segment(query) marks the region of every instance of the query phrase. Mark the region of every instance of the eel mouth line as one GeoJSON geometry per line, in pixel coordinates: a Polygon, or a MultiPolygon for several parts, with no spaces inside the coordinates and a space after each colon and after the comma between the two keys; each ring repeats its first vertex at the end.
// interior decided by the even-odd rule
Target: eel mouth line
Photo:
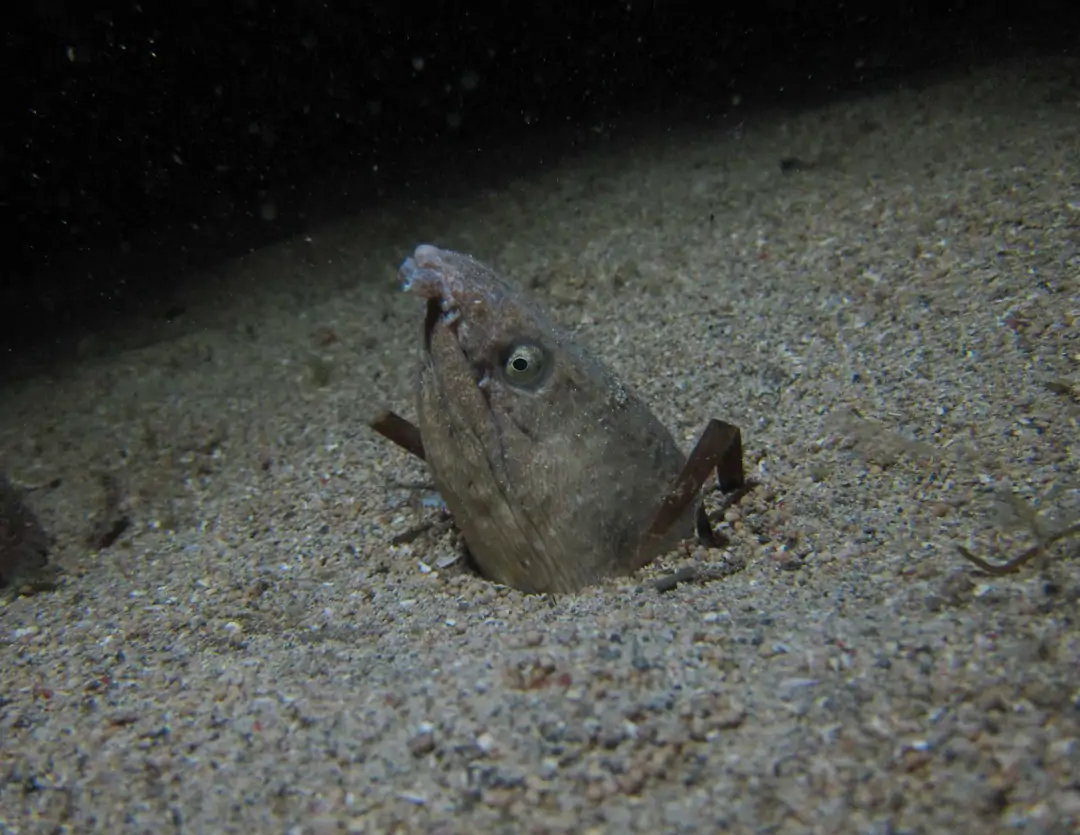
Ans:
{"type": "Polygon", "coordinates": [[[438,299],[433,298],[428,300],[423,332],[424,336],[424,343],[425,351],[430,355],[432,336],[435,328],[442,315],[441,304],[438,299]]]}
{"type": "Polygon", "coordinates": [[[424,325],[424,336],[425,346],[430,350],[431,340],[436,327],[441,324],[453,329],[457,337],[457,326],[461,319],[460,311],[455,307],[449,307],[443,297],[432,297],[428,299],[424,325]]]}
{"type": "MultiPolygon", "coordinates": [[[[428,298],[423,334],[424,338],[424,349],[430,361],[433,361],[432,352],[433,333],[438,326],[443,325],[453,330],[455,338],[458,337],[457,327],[461,321],[460,311],[453,309],[446,309],[442,298],[428,298]]],[[[478,389],[490,407],[490,396],[489,387],[491,379],[488,372],[469,361],[468,353],[458,340],[457,348],[469,370],[478,389]]]]}

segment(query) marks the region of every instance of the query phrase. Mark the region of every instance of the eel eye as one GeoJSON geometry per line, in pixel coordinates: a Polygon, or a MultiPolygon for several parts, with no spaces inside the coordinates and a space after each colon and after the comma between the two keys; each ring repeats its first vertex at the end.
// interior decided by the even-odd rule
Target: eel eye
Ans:
{"type": "Polygon", "coordinates": [[[535,387],[545,377],[549,364],[548,354],[544,349],[537,345],[529,343],[520,343],[511,347],[505,355],[503,366],[504,377],[512,386],[523,388],[535,387]]]}

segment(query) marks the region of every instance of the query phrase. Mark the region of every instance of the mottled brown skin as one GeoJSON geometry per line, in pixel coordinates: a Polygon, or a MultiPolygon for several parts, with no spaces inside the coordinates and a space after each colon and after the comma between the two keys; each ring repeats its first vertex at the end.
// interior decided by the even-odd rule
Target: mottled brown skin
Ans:
{"type": "Polygon", "coordinates": [[[687,461],[667,429],[656,419],[642,399],[556,325],[532,299],[488,267],[467,256],[421,245],[399,270],[404,288],[429,300],[421,335],[418,416],[422,453],[480,571],[491,580],[530,592],[572,592],[607,576],[627,573],[693,532],[695,501],[659,536],[644,537],[658,508],[687,461]],[[527,381],[509,363],[528,368],[527,381]]]}

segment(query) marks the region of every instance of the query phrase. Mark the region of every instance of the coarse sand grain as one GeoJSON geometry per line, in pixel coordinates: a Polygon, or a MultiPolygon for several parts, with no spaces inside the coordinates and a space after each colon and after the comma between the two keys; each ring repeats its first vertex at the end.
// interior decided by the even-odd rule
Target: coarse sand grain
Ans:
{"type": "Polygon", "coordinates": [[[1059,58],[986,70],[914,89],[650,135],[633,144],[598,148],[494,189],[349,219],[218,267],[202,296],[184,299],[188,328],[120,350],[90,350],[63,366],[6,383],[0,398],[0,460],[54,539],[50,560],[64,570],[53,590],[7,590],[0,605],[0,832],[708,832],[1076,832],[1080,826],[1080,564],[1071,539],[1009,577],[987,577],[961,558],[956,546],[1001,561],[1080,517],[1077,417],[1080,412],[1080,111],[1077,62],[1059,58]],[[394,285],[395,266],[421,241],[469,252],[527,286],[645,396],[687,449],[711,416],[741,425],[754,490],[726,512],[728,550],[679,549],[632,576],[560,598],[522,595],[473,576],[431,496],[423,466],[370,431],[365,421],[381,403],[411,416],[420,307],[394,285]]]}

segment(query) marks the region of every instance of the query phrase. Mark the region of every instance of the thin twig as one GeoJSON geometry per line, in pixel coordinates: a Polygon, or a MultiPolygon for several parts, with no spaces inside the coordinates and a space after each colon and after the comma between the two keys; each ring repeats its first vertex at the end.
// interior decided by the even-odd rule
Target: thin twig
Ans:
{"type": "Polygon", "coordinates": [[[1018,556],[1008,562],[997,564],[991,563],[975,555],[963,546],[957,546],[960,553],[963,557],[985,572],[993,576],[1003,576],[1017,572],[1026,564],[1045,551],[1045,549],[1058,541],[1074,535],[1080,534],[1080,521],[1046,537],[1046,539],[1026,550],[1018,556]]]}

